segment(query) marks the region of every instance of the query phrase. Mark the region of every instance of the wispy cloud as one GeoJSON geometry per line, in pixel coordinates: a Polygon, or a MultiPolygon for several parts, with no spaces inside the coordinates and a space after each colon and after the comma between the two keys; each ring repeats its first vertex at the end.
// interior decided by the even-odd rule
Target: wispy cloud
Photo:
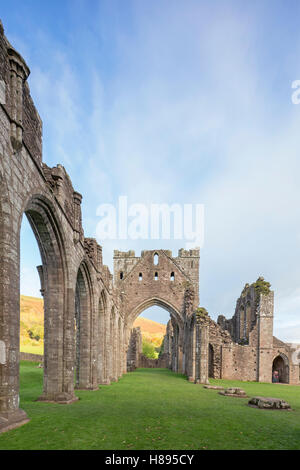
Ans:
{"type": "MultiPolygon", "coordinates": [[[[299,257],[300,230],[298,177],[300,170],[299,149],[300,108],[292,104],[290,98],[292,80],[299,78],[300,35],[296,24],[284,5],[275,4],[271,12],[265,5],[255,2],[242,8],[235,2],[189,2],[128,2],[125,9],[121,2],[100,2],[94,5],[93,16],[87,15],[85,2],[76,2],[76,7],[65,21],[66,31],[62,37],[56,37],[54,26],[36,33],[40,41],[26,46],[32,72],[30,80],[32,92],[44,123],[44,158],[48,164],[64,163],[77,190],[83,193],[83,218],[86,235],[95,236],[97,206],[104,202],[116,202],[119,195],[126,194],[131,202],[205,203],[205,244],[201,255],[200,298],[214,319],[219,314],[233,315],[236,300],[245,282],[252,282],[261,274],[271,282],[276,294],[275,311],[275,332],[285,340],[294,340],[300,309],[298,289],[300,276],[299,257]],[[281,22],[281,7],[290,19],[281,22]]],[[[112,267],[112,250],[135,248],[137,253],[140,249],[159,247],[155,242],[129,241],[104,242],[104,261],[112,267]]],[[[176,241],[162,242],[158,244],[175,252],[180,246],[176,241]]],[[[23,42],[15,32],[16,43],[23,42]]]]}

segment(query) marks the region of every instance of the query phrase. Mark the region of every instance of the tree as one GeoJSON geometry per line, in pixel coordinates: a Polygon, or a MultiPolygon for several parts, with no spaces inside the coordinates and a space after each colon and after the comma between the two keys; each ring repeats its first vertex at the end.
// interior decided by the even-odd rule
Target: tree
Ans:
{"type": "Polygon", "coordinates": [[[142,344],[142,351],[143,355],[151,359],[156,359],[158,356],[158,354],[155,349],[155,346],[144,338],[143,337],[142,344]]]}

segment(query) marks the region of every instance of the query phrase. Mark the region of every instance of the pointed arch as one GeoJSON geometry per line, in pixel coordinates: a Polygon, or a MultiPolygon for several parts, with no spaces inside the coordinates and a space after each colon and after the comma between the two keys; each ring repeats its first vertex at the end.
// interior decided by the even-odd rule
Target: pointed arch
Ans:
{"type": "Polygon", "coordinates": [[[288,358],[285,354],[281,353],[279,353],[273,358],[272,365],[272,377],[275,371],[279,372],[278,373],[280,383],[289,383],[289,362],[288,358]]]}
{"type": "Polygon", "coordinates": [[[77,273],[75,293],[75,316],[76,338],[76,389],[93,389],[96,380],[94,368],[93,353],[93,338],[94,332],[93,309],[93,293],[91,277],[89,267],[86,261],[82,261],[78,269],[77,273]]]}
{"type": "Polygon", "coordinates": [[[132,325],[134,321],[142,312],[148,308],[153,306],[157,306],[161,307],[169,312],[172,318],[179,324],[180,328],[183,328],[183,320],[180,313],[174,305],[167,301],[161,298],[157,297],[152,297],[142,301],[130,314],[128,318],[131,325],[132,325]]]}
{"type": "Polygon", "coordinates": [[[209,359],[208,370],[208,374],[209,378],[215,378],[214,369],[214,348],[212,344],[210,342],[209,344],[209,353],[208,355],[209,359]]]}

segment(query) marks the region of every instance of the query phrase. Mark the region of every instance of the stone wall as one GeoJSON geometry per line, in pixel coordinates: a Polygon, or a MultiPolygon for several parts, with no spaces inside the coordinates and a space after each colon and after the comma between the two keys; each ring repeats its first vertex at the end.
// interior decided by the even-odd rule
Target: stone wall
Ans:
{"type": "Polygon", "coordinates": [[[142,335],[140,327],[136,327],[131,330],[128,348],[127,355],[127,371],[132,371],[139,367],[140,367],[141,360],[142,354],[142,335]]]}
{"type": "Polygon", "coordinates": [[[145,368],[167,368],[167,358],[164,356],[162,356],[156,359],[152,359],[147,357],[142,354],[140,360],[140,367],[145,368]]]}
{"type": "Polygon", "coordinates": [[[64,167],[60,165],[50,168],[42,160],[42,123],[33,103],[26,80],[30,72],[23,58],[14,50],[5,37],[2,26],[0,30],[0,79],[6,84],[6,103],[0,104],[0,302],[0,347],[1,351],[0,376],[0,431],[28,420],[25,413],[19,407],[19,329],[20,292],[19,288],[20,230],[23,216],[27,217],[40,248],[42,264],[39,268],[42,293],[44,297],[45,339],[43,394],[41,400],[69,403],[77,399],[74,390],[74,368],[77,376],[76,387],[89,390],[97,388],[101,382],[107,384],[112,380],[117,380],[126,370],[126,351],[124,331],[124,315],[120,308],[120,300],[113,288],[112,276],[107,267],[102,264],[102,249],[94,239],[84,237],[81,213],[82,196],[73,188],[72,183],[64,167]]]}
{"type": "Polygon", "coordinates": [[[26,353],[24,352],[20,352],[20,360],[24,361],[28,361],[35,362],[43,363],[44,356],[42,355],[26,353]]]}

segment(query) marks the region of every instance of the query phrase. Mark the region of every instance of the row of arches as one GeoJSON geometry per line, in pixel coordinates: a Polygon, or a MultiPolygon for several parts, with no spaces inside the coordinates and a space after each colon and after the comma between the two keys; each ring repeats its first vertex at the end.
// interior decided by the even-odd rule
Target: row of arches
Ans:
{"type": "MultiPolygon", "coordinates": [[[[97,389],[100,383],[107,384],[119,378],[125,372],[124,349],[125,330],[124,321],[120,313],[115,311],[113,300],[104,283],[98,278],[84,250],[79,246],[70,245],[65,229],[70,230],[59,223],[53,203],[42,195],[32,197],[24,207],[23,215],[27,218],[38,246],[42,264],[38,268],[42,293],[44,300],[44,361],[43,392],[40,399],[68,403],[76,399],[74,389],[97,389]]],[[[6,321],[11,324],[16,325],[17,329],[9,328],[13,333],[7,342],[9,348],[19,351],[20,325],[18,318],[20,293],[18,288],[13,293],[15,307],[6,321]]],[[[18,370],[18,355],[6,354],[15,361],[7,361],[5,365],[0,365],[3,381],[10,384],[18,394],[18,373],[14,375],[15,384],[5,378],[12,376],[12,371],[18,370]]],[[[18,247],[18,257],[14,266],[10,265],[9,272],[15,274],[17,281],[13,285],[18,285],[20,277],[20,236],[22,221],[21,215],[18,231],[14,234],[11,230],[11,244],[18,247]]],[[[6,264],[1,250],[1,267],[6,264]]]]}

